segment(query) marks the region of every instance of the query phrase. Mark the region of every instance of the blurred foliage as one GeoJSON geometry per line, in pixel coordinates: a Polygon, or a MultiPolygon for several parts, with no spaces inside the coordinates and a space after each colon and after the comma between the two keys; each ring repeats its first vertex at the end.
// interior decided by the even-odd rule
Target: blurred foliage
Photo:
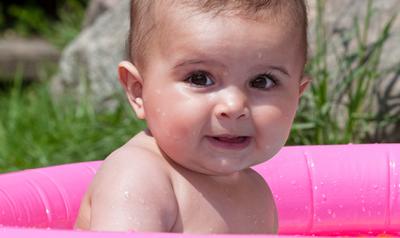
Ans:
{"type": "Polygon", "coordinates": [[[293,126],[289,144],[336,144],[365,142],[372,132],[383,125],[386,126],[400,122],[398,115],[384,114],[372,111],[374,100],[373,93],[374,89],[379,87],[380,80],[399,70],[399,68],[388,69],[381,65],[382,49],[391,35],[392,25],[397,15],[392,16],[388,21],[382,23],[382,28],[376,39],[370,39],[370,25],[373,14],[373,0],[366,1],[366,13],[364,19],[354,18],[353,27],[332,34],[328,37],[327,27],[324,22],[325,0],[317,0],[317,15],[315,31],[316,48],[306,68],[307,74],[311,75],[312,82],[308,91],[303,95],[295,122],[293,126]],[[334,45],[335,37],[339,39],[339,45],[334,45]]]}
{"type": "Polygon", "coordinates": [[[90,93],[78,98],[67,93],[60,95],[55,100],[51,93],[48,82],[49,76],[43,75],[42,82],[29,85],[22,85],[21,74],[17,74],[13,84],[8,90],[0,90],[0,173],[22,169],[60,164],[103,159],[114,150],[122,145],[140,130],[144,128],[144,123],[136,119],[123,93],[114,96],[119,103],[117,107],[112,109],[95,110],[95,105],[91,100],[90,93]]]}
{"type": "Polygon", "coordinates": [[[87,0],[73,0],[51,1],[47,0],[35,1],[23,0],[25,1],[4,1],[0,2],[0,34],[15,34],[24,37],[31,37],[40,36],[45,38],[59,47],[63,47],[77,35],[81,28],[81,23],[83,19],[87,0]]]}

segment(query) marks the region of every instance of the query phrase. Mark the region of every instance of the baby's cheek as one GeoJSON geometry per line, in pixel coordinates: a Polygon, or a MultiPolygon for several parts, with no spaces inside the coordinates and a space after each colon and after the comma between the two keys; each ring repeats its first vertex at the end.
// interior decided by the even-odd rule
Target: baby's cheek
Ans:
{"type": "Polygon", "coordinates": [[[269,148],[279,147],[284,144],[289,134],[293,119],[294,115],[294,112],[290,110],[281,110],[280,108],[272,107],[266,107],[257,112],[257,110],[254,114],[254,120],[256,125],[256,129],[262,139],[260,140],[261,144],[258,146],[271,147],[269,148]]]}

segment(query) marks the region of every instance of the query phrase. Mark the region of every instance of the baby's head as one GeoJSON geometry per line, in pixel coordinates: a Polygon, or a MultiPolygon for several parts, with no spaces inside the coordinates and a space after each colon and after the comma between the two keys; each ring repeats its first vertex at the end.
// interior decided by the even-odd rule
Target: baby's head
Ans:
{"type": "Polygon", "coordinates": [[[293,27],[299,30],[301,37],[300,42],[293,42],[300,45],[305,60],[307,56],[307,14],[305,0],[228,0],[198,0],[194,1],[190,0],[132,0],[130,12],[131,13],[127,52],[129,60],[137,65],[143,65],[146,60],[146,56],[150,55],[151,47],[159,41],[162,41],[162,30],[168,22],[166,20],[171,9],[176,8],[180,8],[182,12],[186,12],[187,16],[199,14],[206,14],[210,16],[227,15],[241,17],[254,20],[260,20],[271,21],[282,24],[282,28],[293,27]]]}
{"type": "Polygon", "coordinates": [[[307,25],[306,8],[303,0],[153,0],[133,0],[132,5],[131,29],[129,40],[129,56],[132,63],[125,61],[120,64],[119,69],[120,80],[138,117],[146,120],[149,129],[161,151],[174,162],[190,170],[206,174],[220,175],[233,173],[265,161],[273,156],[285,143],[289,134],[300,96],[309,81],[302,79],[307,49],[307,25]]]}

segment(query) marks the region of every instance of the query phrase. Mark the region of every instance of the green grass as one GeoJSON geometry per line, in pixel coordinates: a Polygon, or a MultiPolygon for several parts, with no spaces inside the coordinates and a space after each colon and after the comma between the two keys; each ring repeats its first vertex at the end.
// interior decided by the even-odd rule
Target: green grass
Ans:
{"type": "Polygon", "coordinates": [[[21,169],[82,161],[97,160],[103,159],[112,151],[124,143],[144,126],[143,122],[136,120],[130,108],[122,97],[116,97],[120,102],[118,107],[112,110],[95,111],[94,106],[89,97],[77,99],[66,95],[62,95],[53,100],[47,82],[21,87],[20,80],[16,80],[16,84],[9,90],[4,90],[0,94],[0,172],[12,171],[21,169]]]}
{"type": "Polygon", "coordinates": [[[55,14],[56,18],[49,16],[42,7],[33,1],[11,5],[2,11],[3,6],[0,2],[0,36],[4,34],[18,35],[18,36],[27,38],[32,37],[42,37],[60,48],[64,47],[78,35],[81,29],[81,23],[84,19],[85,9],[87,2],[80,0],[63,0],[58,3],[58,7],[55,14]],[[8,19],[8,22],[5,21],[7,15],[8,19]]]}
{"type": "MultiPolygon", "coordinates": [[[[123,95],[114,95],[119,104],[114,110],[94,110],[100,106],[92,104],[90,93],[82,98],[76,98],[67,93],[53,98],[48,87],[48,77],[44,76],[42,82],[29,85],[21,85],[21,77],[17,75],[12,86],[5,85],[0,91],[0,172],[74,162],[104,159],[109,153],[124,143],[143,127],[144,123],[136,120],[123,95]]],[[[390,113],[385,114],[369,111],[372,101],[373,89],[377,87],[379,80],[394,72],[400,72],[400,62],[396,67],[384,68],[380,65],[382,49],[390,35],[395,15],[387,22],[382,23],[382,30],[376,39],[369,39],[370,23],[373,14],[372,1],[368,1],[366,5],[367,16],[363,19],[354,19],[354,27],[333,37],[339,37],[341,43],[331,52],[327,45],[329,41],[324,23],[324,1],[319,0],[316,32],[317,46],[307,66],[307,73],[312,76],[313,82],[301,101],[298,115],[293,126],[292,133],[288,144],[329,144],[365,142],[369,138],[372,128],[389,126],[399,122],[400,118],[396,114],[390,113]],[[333,59],[329,59],[328,55],[334,55],[333,59]],[[334,68],[329,60],[333,60],[334,68]]],[[[66,23],[63,28],[67,29],[70,23],[66,23]]]]}
{"type": "Polygon", "coordinates": [[[307,66],[306,71],[314,79],[310,87],[301,100],[299,112],[294,124],[289,144],[329,144],[360,143],[371,137],[372,132],[377,128],[400,122],[400,118],[392,113],[383,114],[370,110],[374,102],[374,89],[379,87],[380,79],[384,78],[400,69],[399,67],[387,68],[381,66],[382,49],[391,35],[392,25],[397,16],[392,16],[387,22],[383,22],[381,30],[376,39],[370,39],[370,24],[373,13],[373,0],[366,1],[366,15],[364,19],[354,18],[353,27],[334,34],[328,38],[327,29],[324,23],[325,0],[317,0],[317,8],[316,31],[314,32],[316,40],[316,48],[307,66]],[[332,47],[327,46],[333,43],[333,39],[339,39],[339,44],[332,47]]]}

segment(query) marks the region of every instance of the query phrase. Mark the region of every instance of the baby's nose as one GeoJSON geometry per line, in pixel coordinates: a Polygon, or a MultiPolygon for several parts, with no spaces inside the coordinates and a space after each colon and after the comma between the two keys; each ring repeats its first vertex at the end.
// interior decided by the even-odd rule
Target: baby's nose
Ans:
{"type": "Polygon", "coordinates": [[[220,101],[218,103],[215,108],[215,114],[217,118],[222,119],[245,119],[249,117],[249,109],[247,103],[247,98],[245,94],[244,94],[239,90],[235,89],[231,89],[222,96],[220,101]]]}

